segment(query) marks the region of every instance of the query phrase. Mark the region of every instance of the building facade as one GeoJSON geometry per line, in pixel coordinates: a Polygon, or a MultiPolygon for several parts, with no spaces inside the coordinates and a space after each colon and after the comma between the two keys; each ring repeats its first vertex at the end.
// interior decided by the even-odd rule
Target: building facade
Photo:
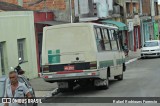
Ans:
{"type": "Polygon", "coordinates": [[[0,75],[7,75],[9,71],[10,67],[15,67],[17,66],[19,62],[19,58],[20,58],[24,61],[26,61],[25,63],[21,65],[22,69],[25,70],[25,75],[29,78],[34,78],[38,76],[38,69],[37,60],[35,36],[34,21],[34,15],[32,11],[19,11],[12,12],[14,11],[10,12],[0,12],[0,39],[0,54],[1,59],[0,70],[0,75]]]}
{"type": "Polygon", "coordinates": [[[142,41],[142,45],[143,45],[145,41],[153,39],[159,39],[159,18],[160,20],[159,15],[158,4],[158,0],[140,0],[140,2],[142,5],[142,11],[140,21],[141,19],[141,32],[142,38],[141,36],[142,41]]]}

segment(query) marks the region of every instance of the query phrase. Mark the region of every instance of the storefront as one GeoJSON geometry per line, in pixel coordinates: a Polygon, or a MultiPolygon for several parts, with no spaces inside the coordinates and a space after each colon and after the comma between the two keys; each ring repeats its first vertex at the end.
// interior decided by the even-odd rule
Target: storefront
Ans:
{"type": "Polygon", "coordinates": [[[139,17],[136,17],[132,19],[127,19],[128,29],[126,41],[130,50],[135,51],[137,51],[137,49],[140,49],[141,45],[141,39],[140,26],[140,22],[139,17]]]}
{"type": "Polygon", "coordinates": [[[141,33],[142,37],[141,35],[141,40],[142,46],[146,40],[147,41],[151,39],[154,39],[153,30],[153,26],[152,22],[151,17],[147,16],[143,17],[141,17],[141,33]]]}

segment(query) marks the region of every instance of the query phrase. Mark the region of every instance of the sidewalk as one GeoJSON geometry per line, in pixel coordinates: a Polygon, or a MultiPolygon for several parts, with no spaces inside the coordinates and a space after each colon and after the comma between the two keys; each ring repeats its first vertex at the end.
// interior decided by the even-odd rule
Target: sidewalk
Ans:
{"type": "MultiPolygon", "coordinates": [[[[36,96],[39,97],[44,97],[45,96],[46,97],[51,96],[51,95],[54,91],[55,90],[57,89],[57,83],[49,83],[45,82],[42,78],[34,78],[36,79],[31,79],[30,82],[33,87],[35,91],[36,96]]],[[[128,64],[132,62],[137,60],[140,56],[140,50],[135,51],[137,52],[131,51],[129,51],[129,54],[127,58],[126,56],[126,63],[128,64]]]]}
{"type": "Polygon", "coordinates": [[[136,58],[140,58],[140,55],[141,49],[137,50],[136,52],[132,51],[129,51],[128,57],[126,57],[126,62],[128,62],[128,61],[136,58]]]}

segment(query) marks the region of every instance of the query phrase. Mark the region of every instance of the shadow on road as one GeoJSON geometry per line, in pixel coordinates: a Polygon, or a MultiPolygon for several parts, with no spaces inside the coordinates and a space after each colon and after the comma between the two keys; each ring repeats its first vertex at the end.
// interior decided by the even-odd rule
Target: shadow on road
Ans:
{"type": "MultiPolygon", "coordinates": [[[[86,94],[84,95],[89,94],[93,94],[99,92],[103,90],[107,90],[108,89],[103,89],[97,90],[94,86],[90,84],[91,85],[84,86],[82,87],[80,86],[75,89],[71,92],[60,93],[57,95],[55,96],[73,96],[79,94],[81,95],[86,94]]],[[[109,81],[109,89],[115,84],[119,82],[118,80],[113,80],[113,79],[109,81]]]]}

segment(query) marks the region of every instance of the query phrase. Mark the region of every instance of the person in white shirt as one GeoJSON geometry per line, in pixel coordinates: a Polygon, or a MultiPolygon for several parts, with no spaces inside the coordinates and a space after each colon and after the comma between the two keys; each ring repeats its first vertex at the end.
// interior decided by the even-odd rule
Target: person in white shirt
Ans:
{"type": "MultiPolygon", "coordinates": [[[[18,80],[18,76],[17,72],[13,71],[12,70],[9,74],[10,84],[9,82],[6,88],[6,97],[16,98],[20,98],[18,97],[22,98],[27,97],[27,98],[31,98],[32,96],[29,91],[29,90],[24,83],[19,82],[18,80]]],[[[19,103],[11,103],[9,104],[7,103],[3,106],[9,106],[7,105],[12,106],[25,106],[25,104],[19,103]]]]}

